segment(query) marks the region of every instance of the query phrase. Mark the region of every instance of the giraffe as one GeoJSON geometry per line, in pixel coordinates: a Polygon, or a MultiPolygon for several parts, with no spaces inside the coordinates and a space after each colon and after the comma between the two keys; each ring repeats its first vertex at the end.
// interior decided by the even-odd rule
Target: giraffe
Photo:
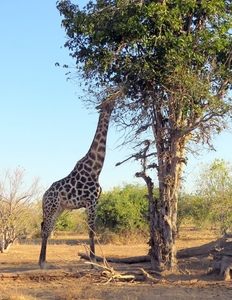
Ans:
{"type": "Polygon", "coordinates": [[[44,194],[42,203],[43,209],[43,221],[41,224],[41,230],[42,240],[39,261],[40,268],[46,268],[46,255],[47,241],[57,219],[62,212],[66,209],[70,210],[73,209],[86,208],[87,220],[89,228],[90,252],[90,259],[94,262],[96,261],[95,254],[95,245],[94,241],[95,229],[95,220],[97,204],[101,192],[101,188],[99,184],[98,179],[104,163],[106,148],[106,142],[109,123],[111,114],[114,107],[114,101],[104,101],[95,108],[100,109],[100,113],[97,128],[91,145],[86,155],[76,163],[75,167],[67,177],[53,183],[49,189],[44,194]]]}

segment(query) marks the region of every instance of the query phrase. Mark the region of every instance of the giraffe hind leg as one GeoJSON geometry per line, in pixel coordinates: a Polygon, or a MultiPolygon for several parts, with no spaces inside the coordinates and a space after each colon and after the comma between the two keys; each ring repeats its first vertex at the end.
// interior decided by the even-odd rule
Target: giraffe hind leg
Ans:
{"type": "Polygon", "coordinates": [[[41,237],[42,235],[41,250],[39,260],[39,265],[41,269],[44,269],[45,267],[46,253],[47,239],[44,235],[43,229],[44,225],[44,220],[41,224],[41,237]]]}
{"type": "Polygon", "coordinates": [[[42,237],[41,250],[39,260],[39,265],[41,269],[45,269],[46,267],[46,255],[47,243],[48,237],[43,235],[42,237]]]}

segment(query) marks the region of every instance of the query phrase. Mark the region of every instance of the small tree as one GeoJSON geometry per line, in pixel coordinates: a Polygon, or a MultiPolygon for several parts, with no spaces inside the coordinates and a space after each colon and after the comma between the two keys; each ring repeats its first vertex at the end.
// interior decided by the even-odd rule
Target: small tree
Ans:
{"type": "Polygon", "coordinates": [[[0,252],[4,252],[8,250],[15,240],[17,238],[21,235],[24,235],[27,231],[29,227],[33,222],[33,216],[30,209],[32,202],[38,198],[40,189],[38,185],[39,180],[35,179],[33,183],[29,187],[25,187],[24,182],[24,178],[25,174],[24,170],[20,168],[16,168],[12,173],[9,169],[5,172],[3,177],[0,182],[0,248],[0,252]]]}

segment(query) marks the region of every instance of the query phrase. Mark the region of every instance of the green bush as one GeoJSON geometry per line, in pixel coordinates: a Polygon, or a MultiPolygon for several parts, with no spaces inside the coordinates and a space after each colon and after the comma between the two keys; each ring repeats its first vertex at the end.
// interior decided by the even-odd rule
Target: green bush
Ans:
{"type": "Polygon", "coordinates": [[[207,202],[202,199],[201,197],[194,195],[183,194],[179,196],[178,213],[177,225],[178,227],[182,224],[187,222],[191,222],[197,226],[202,227],[208,226],[210,222],[210,208],[207,202]]]}
{"type": "Polygon", "coordinates": [[[102,194],[99,200],[98,208],[97,212],[96,225],[98,231],[106,230],[116,233],[130,232],[138,230],[139,231],[148,231],[148,222],[143,215],[146,214],[147,216],[148,206],[148,201],[146,197],[147,189],[138,185],[132,185],[128,184],[121,187],[116,187],[111,190],[102,194]]]}

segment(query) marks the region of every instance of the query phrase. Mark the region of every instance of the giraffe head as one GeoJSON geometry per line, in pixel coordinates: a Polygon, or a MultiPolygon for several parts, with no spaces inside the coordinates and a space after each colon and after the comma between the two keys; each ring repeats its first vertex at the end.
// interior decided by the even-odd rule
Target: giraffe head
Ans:
{"type": "Polygon", "coordinates": [[[96,109],[98,109],[102,111],[103,110],[110,112],[112,111],[114,107],[117,100],[117,98],[120,94],[120,91],[119,90],[111,94],[107,97],[97,106],[96,105],[96,109]]]}

